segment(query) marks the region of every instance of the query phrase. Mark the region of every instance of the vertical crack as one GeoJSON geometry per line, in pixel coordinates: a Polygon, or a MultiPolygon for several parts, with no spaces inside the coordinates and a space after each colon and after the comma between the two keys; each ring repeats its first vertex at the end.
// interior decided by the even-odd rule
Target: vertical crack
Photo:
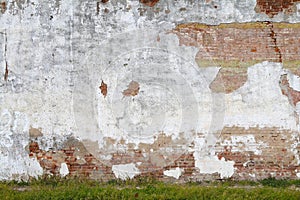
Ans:
{"type": "Polygon", "coordinates": [[[280,48],[279,48],[277,43],[276,32],[275,34],[273,23],[269,21],[265,22],[268,24],[266,25],[270,27],[270,33],[269,35],[272,40],[274,47],[275,54],[278,55],[279,62],[282,63],[282,56],[280,48]]]}
{"type": "Polygon", "coordinates": [[[100,2],[97,2],[96,5],[96,14],[99,15],[100,9],[100,2]]]}
{"type": "Polygon", "coordinates": [[[5,30],[4,35],[5,40],[4,43],[5,41],[4,48],[4,54],[5,68],[4,76],[4,80],[7,81],[8,77],[8,69],[7,54],[7,34],[5,30]]]}

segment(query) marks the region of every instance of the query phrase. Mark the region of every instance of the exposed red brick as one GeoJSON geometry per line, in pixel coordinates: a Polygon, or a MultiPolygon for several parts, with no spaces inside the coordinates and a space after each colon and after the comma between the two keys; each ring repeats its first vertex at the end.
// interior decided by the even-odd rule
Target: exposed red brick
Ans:
{"type": "Polygon", "coordinates": [[[184,171],[183,176],[192,176],[193,172],[195,172],[195,162],[194,158],[193,153],[188,153],[190,154],[185,154],[181,155],[178,159],[175,160],[173,165],[170,165],[164,168],[164,170],[167,170],[178,167],[185,170],[184,171]]]}
{"type": "Polygon", "coordinates": [[[32,153],[37,153],[39,150],[39,146],[37,142],[31,142],[29,146],[29,152],[32,153]]]}
{"type": "Polygon", "coordinates": [[[106,97],[107,93],[107,83],[106,85],[102,79],[102,81],[100,87],[99,87],[101,92],[104,97],[106,97]]]}
{"type": "Polygon", "coordinates": [[[234,91],[244,85],[247,80],[247,69],[245,68],[221,68],[213,82],[212,81],[209,87],[213,92],[230,93],[234,91]]]}
{"type": "Polygon", "coordinates": [[[78,176],[89,177],[95,172],[100,172],[102,180],[108,180],[112,178],[112,173],[111,168],[104,165],[98,161],[84,148],[82,144],[78,142],[73,145],[75,146],[67,146],[63,149],[57,150],[58,153],[52,150],[46,151],[39,149],[37,142],[31,142],[29,145],[29,151],[30,151],[29,155],[32,157],[36,157],[44,171],[45,174],[50,173],[54,175],[59,175],[59,171],[61,163],[64,162],[67,164],[70,173],[69,176],[78,176]],[[80,148],[81,153],[86,154],[80,159],[85,160],[85,163],[80,162],[80,160],[76,158],[75,152],[80,148]]]}
{"type": "Polygon", "coordinates": [[[241,177],[246,178],[251,178],[248,174],[256,174],[256,179],[261,179],[270,177],[272,173],[276,173],[276,178],[297,178],[296,171],[300,169],[298,162],[294,155],[293,151],[285,149],[287,146],[291,146],[293,141],[292,136],[295,132],[288,130],[284,130],[277,128],[265,128],[251,127],[248,129],[241,127],[225,127],[222,131],[220,142],[216,146],[217,150],[216,152],[219,159],[224,158],[235,162],[234,166],[236,169],[234,177],[240,179],[241,177]],[[260,155],[256,155],[254,152],[245,150],[241,145],[240,147],[241,151],[233,151],[233,146],[222,146],[221,144],[225,139],[230,140],[230,136],[235,136],[239,135],[241,136],[250,134],[254,136],[257,144],[262,142],[268,145],[264,147],[259,147],[262,152],[260,155]]]}
{"type": "Polygon", "coordinates": [[[245,72],[248,67],[263,61],[278,62],[283,63],[283,67],[299,74],[300,48],[299,44],[300,40],[300,26],[296,24],[265,22],[259,22],[255,23],[227,24],[221,24],[216,26],[194,23],[178,25],[172,32],[178,36],[181,45],[198,47],[199,49],[195,59],[199,67],[216,66],[229,69],[222,69],[215,81],[210,88],[219,92],[222,86],[226,93],[230,92],[240,87],[245,80],[246,76],[245,72]],[[243,73],[236,73],[241,70],[243,73]]]}
{"type": "Polygon", "coordinates": [[[292,88],[291,88],[287,78],[287,75],[282,75],[280,81],[280,85],[282,92],[282,94],[287,96],[291,104],[291,105],[296,106],[297,103],[300,102],[300,92],[295,90],[292,88]]]}
{"type": "Polygon", "coordinates": [[[295,3],[300,1],[298,0],[258,0],[255,8],[256,12],[260,13],[264,13],[268,15],[270,17],[272,17],[280,12],[285,12],[283,13],[289,14],[295,11],[295,3]]]}
{"type": "Polygon", "coordinates": [[[140,0],[141,3],[150,7],[152,7],[160,0],[140,0]]]}

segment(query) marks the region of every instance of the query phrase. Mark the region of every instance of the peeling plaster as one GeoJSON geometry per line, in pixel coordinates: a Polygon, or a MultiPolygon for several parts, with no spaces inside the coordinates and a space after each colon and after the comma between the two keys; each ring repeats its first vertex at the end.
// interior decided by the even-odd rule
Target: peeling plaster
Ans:
{"type": "Polygon", "coordinates": [[[294,90],[300,92],[300,77],[292,73],[288,72],[287,74],[287,78],[289,83],[289,86],[294,90]]]}
{"type": "Polygon", "coordinates": [[[218,159],[218,157],[213,155],[215,154],[213,146],[206,146],[206,142],[205,138],[199,138],[195,140],[194,152],[193,154],[195,161],[195,167],[199,169],[201,174],[211,174],[216,173],[220,174],[221,179],[231,177],[234,173],[234,161],[225,161],[225,159],[224,158],[218,159]],[[209,148],[211,149],[207,152],[208,151],[204,148],[209,148]]]}
{"type": "Polygon", "coordinates": [[[228,126],[257,127],[255,126],[264,127],[280,127],[286,129],[297,130],[297,126],[294,115],[294,109],[290,104],[287,98],[281,93],[281,89],[279,85],[280,77],[284,71],[281,63],[262,62],[248,68],[248,80],[243,86],[231,94],[227,94],[225,97],[226,105],[226,112],[224,121],[224,125],[228,126]]]}
{"type": "Polygon", "coordinates": [[[180,179],[179,178],[182,174],[184,171],[185,170],[178,167],[177,168],[168,170],[166,170],[162,173],[166,176],[173,177],[176,179],[180,179]]]}
{"type": "Polygon", "coordinates": [[[61,163],[60,169],[59,172],[62,177],[63,177],[69,174],[69,170],[67,164],[65,163],[61,163]]]}
{"type": "Polygon", "coordinates": [[[220,161],[217,156],[212,156],[208,157],[208,156],[201,158],[197,158],[199,157],[195,156],[195,161],[196,159],[195,165],[200,171],[201,174],[211,174],[216,173],[220,174],[220,179],[229,178],[234,174],[234,166],[235,162],[233,161],[225,161],[225,159],[223,157],[220,161]]]}
{"type": "MultiPolygon", "coordinates": [[[[286,72],[282,63],[262,62],[249,67],[243,82],[236,85],[225,94],[218,94],[210,89],[210,85],[215,79],[221,68],[209,60],[210,68],[198,68],[202,63],[196,63],[195,58],[202,46],[189,47],[180,45],[179,38],[169,32],[178,24],[194,22],[211,25],[260,21],[298,23],[300,19],[299,13],[280,13],[270,19],[267,15],[255,12],[256,0],[240,1],[225,0],[209,1],[125,1],[104,0],[100,2],[84,1],[75,1],[71,2],[53,0],[30,3],[26,1],[10,1],[1,5],[0,22],[0,31],[3,36],[1,54],[0,107],[0,133],[2,138],[0,142],[0,180],[27,180],[29,176],[36,177],[46,173],[37,160],[28,156],[28,144],[33,141],[41,149],[40,153],[49,154],[55,149],[61,149],[72,134],[81,140],[80,148],[87,147],[84,152],[70,148],[68,153],[56,153],[54,167],[64,176],[70,173],[65,159],[66,154],[73,154],[77,164],[84,165],[91,161],[92,174],[101,178],[101,171],[97,170],[95,157],[105,164],[107,170],[112,170],[117,178],[126,179],[143,173],[142,169],[149,163],[158,168],[167,176],[178,178],[183,175],[183,168],[179,167],[163,171],[188,151],[192,153],[201,175],[219,173],[221,178],[231,177],[234,173],[234,161],[219,160],[215,152],[215,145],[221,130],[226,126],[255,127],[274,127],[300,131],[294,116],[295,109],[299,116],[299,103],[293,108],[286,96],[282,95],[279,85],[280,76],[286,72]],[[112,160],[121,155],[133,160],[131,164],[112,164],[112,160]],[[130,84],[134,79],[139,85],[129,92],[130,84]],[[142,156],[138,162],[134,161],[136,151],[142,156]],[[124,89],[129,96],[124,98],[124,89]]],[[[228,144],[238,147],[232,149],[238,151],[241,144],[246,150],[261,154],[260,148],[266,147],[251,135],[245,136],[232,136],[228,144]]],[[[281,52],[275,30],[271,27],[270,38],[277,54],[277,60],[281,61],[281,52]]],[[[299,76],[288,73],[288,81],[294,90],[299,91],[299,76]]],[[[295,134],[290,148],[299,162],[299,156],[297,151],[299,137],[295,134]]],[[[203,34],[208,40],[215,39],[215,35],[203,34]]],[[[210,53],[203,55],[210,59],[210,53]]],[[[80,143],[74,143],[77,149],[80,143]]],[[[120,158],[119,163],[125,162],[120,158]]]]}
{"type": "Polygon", "coordinates": [[[28,116],[24,113],[16,111],[12,112],[8,109],[0,110],[0,134],[2,138],[0,144],[1,153],[0,154],[0,164],[1,162],[0,171],[0,180],[27,180],[31,177],[37,177],[43,174],[43,170],[39,164],[36,159],[29,158],[26,148],[29,138],[29,132],[28,134],[29,126],[29,121],[28,116]],[[12,148],[15,151],[11,151],[12,148]]]}
{"type": "Polygon", "coordinates": [[[265,148],[269,146],[260,141],[256,141],[254,135],[243,135],[237,136],[233,135],[230,140],[224,140],[224,142],[220,144],[223,146],[230,146],[231,148],[231,152],[235,152],[250,151],[254,152],[254,154],[259,155],[263,154],[262,153],[262,149],[260,148],[265,148]]]}
{"type": "Polygon", "coordinates": [[[131,164],[126,164],[114,165],[112,166],[112,170],[116,178],[119,178],[123,180],[130,179],[134,178],[135,176],[140,174],[140,172],[139,170],[134,163],[129,163],[131,164]]]}

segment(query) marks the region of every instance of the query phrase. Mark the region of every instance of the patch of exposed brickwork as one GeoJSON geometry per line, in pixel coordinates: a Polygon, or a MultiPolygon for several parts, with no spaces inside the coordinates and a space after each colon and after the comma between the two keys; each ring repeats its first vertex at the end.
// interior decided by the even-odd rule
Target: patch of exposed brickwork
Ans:
{"type": "Polygon", "coordinates": [[[295,24],[264,22],[257,22],[258,23],[223,24],[215,26],[195,23],[178,25],[172,32],[178,36],[181,45],[192,46],[200,48],[195,58],[196,61],[200,67],[217,66],[224,68],[228,68],[228,70],[221,70],[216,79],[211,85],[211,90],[220,91],[224,87],[225,93],[231,92],[244,84],[246,75],[246,68],[260,62],[266,61],[283,63],[283,67],[299,74],[300,58],[300,48],[298,44],[300,43],[300,24],[295,24]]]}
{"type": "MultiPolygon", "coordinates": [[[[141,176],[149,176],[160,180],[171,179],[164,176],[162,171],[167,170],[174,169],[178,167],[184,170],[183,174],[182,179],[189,177],[191,177],[195,169],[195,161],[192,153],[182,152],[183,151],[170,153],[168,155],[164,153],[163,149],[173,146],[178,148],[179,143],[172,140],[171,136],[167,136],[164,134],[160,134],[157,138],[153,144],[145,144],[141,143],[138,149],[131,148],[126,150],[126,152],[113,153],[110,162],[109,160],[110,165],[115,165],[133,163],[142,163],[136,167],[141,171],[141,176]]],[[[114,140],[109,142],[115,142],[114,140]]],[[[120,143],[115,144],[121,144],[120,143]]]]}
{"type": "Polygon", "coordinates": [[[262,61],[283,62],[285,68],[298,68],[298,62],[300,59],[300,49],[298,45],[300,41],[300,24],[273,23],[269,22],[258,22],[256,23],[226,24],[215,26],[193,23],[180,25],[172,31],[179,37],[180,45],[193,46],[198,47],[199,51],[196,56],[196,60],[200,67],[210,66],[233,67],[246,67],[262,61]],[[280,60],[278,47],[280,50],[281,58],[280,60]],[[273,42],[276,38],[276,44],[273,42]]]}
{"type": "Polygon", "coordinates": [[[286,14],[290,14],[294,12],[295,12],[295,4],[296,2],[300,2],[299,0],[261,0],[257,0],[257,5],[256,3],[255,11],[259,13],[264,13],[268,15],[270,17],[272,17],[276,15],[281,12],[285,13],[286,14]]]}
{"type": "Polygon", "coordinates": [[[41,166],[44,170],[44,174],[60,175],[59,171],[60,169],[61,163],[66,163],[68,167],[69,171],[69,176],[86,177],[94,178],[104,180],[108,180],[113,178],[112,172],[110,167],[104,165],[94,158],[94,156],[87,152],[84,146],[78,141],[70,145],[65,146],[65,148],[56,150],[52,150],[46,151],[39,148],[38,142],[33,141],[29,145],[29,156],[34,157],[38,160],[41,166]]]}
{"type": "Polygon", "coordinates": [[[106,97],[107,93],[107,83],[106,85],[102,79],[101,86],[100,84],[99,88],[103,96],[106,97]]]}
{"type": "Polygon", "coordinates": [[[225,127],[222,131],[221,139],[217,146],[217,154],[220,160],[222,158],[236,162],[234,166],[236,170],[233,178],[242,179],[261,179],[275,176],[278,178],[297,178],[296,172],[300,170],[300,167],[293,151],[296,151],[299,155],[300,146],[295,144],[295,149],[291,150],[290,148],[294,142],[292,135],[296,133],[289,130],[282,130],[278,128],[254,128],[254,127],[247,129],[240,127],[225,127]],[[250,143],[224,144],[225,139],[231,141],[231,136],[244,136],[246,135],[253,135],[256,141],[255,144],[250,143]],[[261,154],[246,148],[250,146],[256,146],[261,152],[261,154]]]}
{"type": "MultiPolygon", "coordinates": [[[[178,167],[184,170],[182,177],[183,181],[186,177],[191,177],[195,169],[195,161],[192,153],[190,153],[179,155],[173,155],[174,157],[173,161],[164,166],[156,165],[151,158],[151,155],[145,156],[143,151],[139,150],[131,149],[125,152],[113,153],[112,157],[109,161],[103,162],[99,161],[91,154],[87,150],[82,143],[74,139],[71,139],[65,143],[64,148],[53,150],[49,150],[47,151],[40,149],[38,142],[34,141],[30,142],[29,147],[29,156],[37,159],[43,169],[45,174],[59,175],[61,163],[66,163],[70,172],[68,176],[85,177],[101,180],[109,180],[115,178],[112,172],[112,165],[126,164],[131,163],[143,163],[137,166],[141,172],[140,176],[151,177],[161,180],[169,180],[170,178],[163,175],[163,171],[176,168],[178,167]]],[[[165,159],[161,154],[161,159],[165,159]]]]}
{"type": "MultiPolygon", "coordinates": [[[[225,127],[222,131],[221,136],[215,146],[215,152],[219,159],[225,158],[226,161],[234,161],[235,172],[233,176],[234,179],[261,179],[276,175],[279,178],[297,178],[297,173],[300,169],[297,156],[300,152],[300,144],[295,143],[297,140],[295,132],[288,130],[284,130],[277,128],[265,128],[251,127],[248,129],[241,127],[225,127]],[[233,142],[232,136],[238,136],[242,137],[250,135],[254,137],[255,141],[233,142]]],[[[35,157],[43,168],[45,174],[50,174],[59,175],[59,170],[62,163],[66,163],[70,172],[69,176],[75,176],[88,177],[101,180],[109,180],[115,178],[111,169],[112,165],[135,163],[141,174],[138,176],[145,177],[151,177],[165,181],[175,179],[164,175],[164,170],[171,170],[178,167],[183,170],[182,174],[179,179],[179,182],[203,180],[212,180],[219,179],[218,173],[208,174],[199,174],[199,169],[195,168],[195,160],[192,152],[184,153],[181,155],[174,155],[173,161],[168,163],[164,166],[157,165],[151,158],[151,155],[147,154],[141,150],[137,149],[130,149],[125,152],[114,153],[106,165],[87,152],[83,145],[77,141],[73,140],[65,143],[65,147],[61,149],[45,151],[40,149],[38,143],[34,141],[30,143],[29,147],[30,157],[35,157]]],[[[159,158],[155,158],[163,161],[164,157],[159,158]]],[[[151,153],[155,154],[156,150],[151,153]]]]}
{"type": "Polygon", "coordinates": [[[221,68],[218,73],[216,77],[213,82],[211,82],[210,86],[209,86],[212,91],[218,93],[225,93],[227,94],[232,92],[244,85],[247,80],[247,69],[245,68],[221,68]]]}
{"type": "Polygon", "coordinates": [[[164,170],[167,170],[172,169],[178,167],[184,170],[183,175],[183,176],[192,177],[194,172],[196,171],[195,166],[195,160],[193,154],[194,153],[187,153],[189,154],[184,154],[181,156],[176,160],[175,161],[173,165],[170,165],[164,168],[164,170]]]}
{"type": "Polygon", "coordinates": [[[282,92],[282,94],[287,96],[291,104],[291,105],[296,106],[297,103],[300,102],[300,92],[295,90],[292,88],[291,88],[287,78],[287,75],[282,75],[280,79],[280,84],[279,82],[282,92]]]}
{"type": "Polygon", "coordinates": [[[158,2],[160,1],[158,0],[140,0],[141,3],[148,6],[152,7],[158,2]]]}

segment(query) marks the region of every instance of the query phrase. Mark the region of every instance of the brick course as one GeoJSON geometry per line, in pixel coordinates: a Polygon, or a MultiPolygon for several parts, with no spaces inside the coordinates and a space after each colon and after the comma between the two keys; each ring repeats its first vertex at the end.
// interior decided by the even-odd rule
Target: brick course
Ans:
{"type": "MultiPolygon", "coordinates": [[[[232,179],[261,179],[275,176],[278,178],[297,178],[297,173],[300,169],[298,163],[298,159],[295,155],[299,155],[300,145],[295,142],[297,133],[289,130],[283,130],[275,127],[271,128],[265,128],[251,127],[248,129],[241,127],[224,127],[218,140],[215,146],[215,154],[220,160],[224,157],[226,161],[234,161],[235,172],[232,179]],[[244,136],[247,135],[253,135],[255,139],[255,143],[226,143],[226,141],[231,141],[231,136],[244,136]],[[249,150],[249,145],[258,149],[261,153],[258,154],[252,150],[249,150]]],[[[84,150],[83,145],[78,141],[62,149],[45,151],[40,149],[37,142],[32,141],[29,145],[29,156],[37,158],[44,170],[45,174],[50,174],[59,175],[60,164],[64,162],[68,166],[70,174],[67,176],[72,176],[87,177],[100,180],[109,180],[114,178],[111,168],[112,165],[131,163],[144,162],[138,167],[141,172],[140,176],[145,177],[153,177],[157,179],[166,181],[174,179],[163,175],[163,171],[177,168],[178,167],[184,170],[184,171],[178,182],[218,179],[218,174],[201,174],[201,170],[195,168],[195,162],[193,152],[189,153],[184,153],[172,162],[164,166],[160,166],[153,164],[149,158],[143,156],[141,150],[130,150],[126,153],[114,153],[112,159],[105,163],[97,159],[91,154],[84,150]],[[76,153],[79,149],[83,151],[79,157],[76,153]]]]}

